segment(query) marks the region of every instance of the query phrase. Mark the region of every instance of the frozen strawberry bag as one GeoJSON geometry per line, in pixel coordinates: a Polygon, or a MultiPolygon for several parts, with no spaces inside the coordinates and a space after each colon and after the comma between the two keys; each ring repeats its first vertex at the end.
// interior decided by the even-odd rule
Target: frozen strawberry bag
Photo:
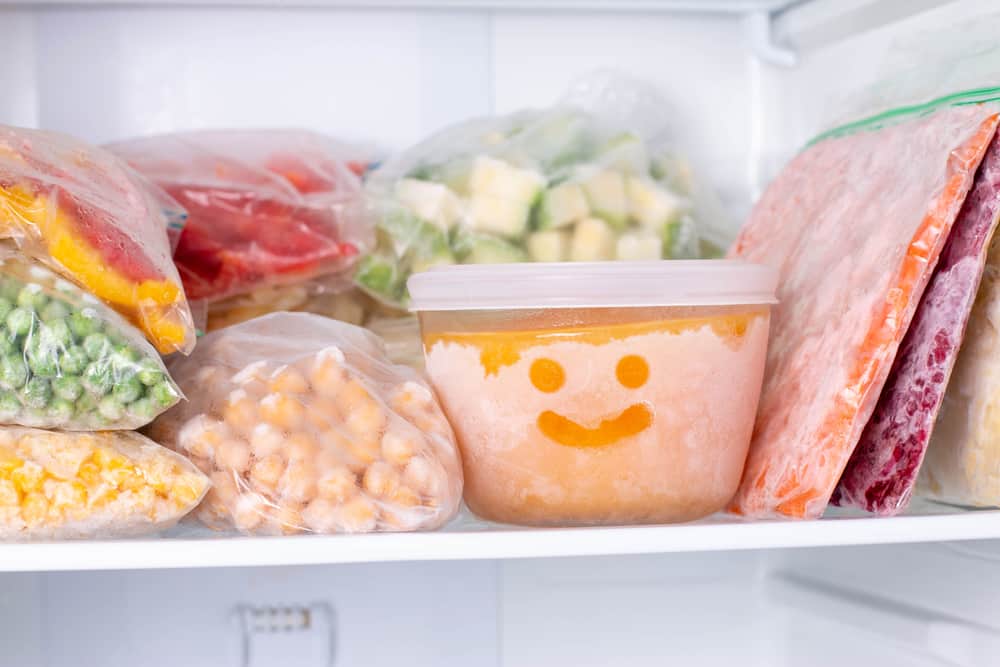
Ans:
{"type": "Polygon", "coordinates": [[[172,261],[167,229],[170,219],[163,207],[165,197],[110,153],[59,133],[0,126],[0,238],[9,239],[21,252],[41,260],[122,314],[140,329],[161,353],[190,351],[195,341],[195,332],[181,280],[172,261]]]}
{"type": "Polygon", "coordinates": [[[374,243],[374,227],[366,215],[359,177],[368,164],[364,152],[311,132],[290,130],[236,130],[192,132],[136,139],[107,146],[167,193],[186,209],[188,215],[174,254],[188,297],[193,300],[214,300],[276,285],[287,285],[348,268],[374,243]]]}
{"type": "Polygon", "coordinates": [[[780,277],[763,390],[754,435],[741,485],[732,503],[733,511],[750,516],[781,515],[804,518],[821,516],[872,412],[899,346],[983,156],[998,126],[997,105],[973,103],[959,106],[930,106],[887,114],[825,134],[790,162],[766,191],[731,250],[732,256],[777,267],[780,277]]]}

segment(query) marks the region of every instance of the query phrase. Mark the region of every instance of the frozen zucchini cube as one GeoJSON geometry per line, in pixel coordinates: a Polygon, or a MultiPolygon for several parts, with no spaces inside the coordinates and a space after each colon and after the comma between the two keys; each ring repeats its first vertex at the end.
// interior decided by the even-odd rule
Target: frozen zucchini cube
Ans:
{"type": "Polygon", "coordinates": [[[503,239],[493,236],[482,234],[475,234],[464,240],[468,248],[468,252],[463,259],[464,263],[479,264],[504,263],[514,263],[527,261],[528,257],[523,249],[503,239]]]}
{"type": "Polygon", "coordinates": [[[618,229],[622,229],[627,225],[629,212],[629,204],[626,192],[625,176],[621,172],[610,169],[595,169],[585,173],[581,184],[585,193],[593,216],[601,219],[610,225],[618,229]]]}
{"type": "Polygon", "coordinates": [[[663,241],[660,236],[652,232],[642,231],[622,235],[616,242],[616,259],[633,261],[652,260],[662,259],[663,241]]]}
{"type": "Polygon", "coordinates": [[[647,229],[656,230],[679,220],[685,209],[684,201],[666,189],[652,181],[638,177],[631,176],[626,178],[626,189],[631,217],[647,229]]]}
{"type": "Polygon", "coordinates": [[[604,221],[598,218],[588,218],[577,223],[574,229],[570,247],[570,259],[574,261],[601,261],[614,259],[616,247],[616,239],[614,230],[604,221]]]}
{"type": "Polygon", "coordinates": [[[545,178],[536,171],[514,167],[506,162],[481,155],[475,160],[469,182],[470,195],[468,213],[470,225],[475,230],[494,234],[508,238],[519,238],[526,232],[532,209],[545,185],[545,178]]]}
{"type": "Polygon", "coordinates": [[[526,242],[528,254],[531,260],[537,262],[556,262],[568,260],[570,247],[571,235],[569,231],[558,229],[554,229],[535,232],[529,235],[526,242]]]}
{"type": "Polygon", "coordinates": [[[610,139],[601,149],[598,154],[597,159],[603,166],[630,174],[646,174],[649,168],[650,162],[645,142],[638,135],[631,133],[622,133],[610,139]]]}
{"type": "Polygon", "coordinates": [[[411,211],[418,218],[434,225],[444,232],[461,219],[462,210],[461,201],[447,186],[439,183],[408,178],[397,181],[395,188],[395,194],[397,201],[411,211]]]}
{"type": "Polygon", "coordinates": [[[578,183],[565,182],[545,191],[538,209],[537,222],[537,228],[542,230],[567,226],[588,216],[590,212],[588,203],[582,187],[578,183]]]}

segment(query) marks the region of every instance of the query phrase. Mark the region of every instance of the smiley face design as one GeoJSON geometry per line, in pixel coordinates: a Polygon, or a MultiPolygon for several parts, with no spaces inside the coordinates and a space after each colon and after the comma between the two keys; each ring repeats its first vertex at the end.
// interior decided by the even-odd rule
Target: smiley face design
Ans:
{"type": "MultiPolygon", "coordinates": [[[[596,427],[588,428],[567,417],[550,410],[543,411],[538,417],[537,426],[546,437],[558,444],[577,447],[600,447],[610,445],[629,437],[637,435],[650,427],[653,421],[653,412],[645,403],[636,403],[627,407],[615,417],[601,420],[596,427]]],[[[529,373],[532,384],[540,391],[551,394],[559,391],[565,383],[565,372],[561,364],[552,359],[543,357],[535,360],[531,365],[529,373]]],[[[645,385],[649,377],[649,366],[645,359],[637,355],[626,355],[620,359],[616,367],[616,376],[619,383],[627,389],[637,389],[645,385]]]]}

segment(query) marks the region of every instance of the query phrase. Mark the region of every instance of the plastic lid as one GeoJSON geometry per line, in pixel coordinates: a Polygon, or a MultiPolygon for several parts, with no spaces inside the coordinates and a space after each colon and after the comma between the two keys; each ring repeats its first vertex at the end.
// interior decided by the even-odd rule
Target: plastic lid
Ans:
{"type": "Polygon", "coordinates": [[[551,308],[765,304],[776,303],[777,271],[767,266],[739,261],[721,260],[669,260],[665,261],[642,261],[487,264],[452,265],[434,268],[411,276],[408,281],[412,311],[493,310],[551,308]]]}

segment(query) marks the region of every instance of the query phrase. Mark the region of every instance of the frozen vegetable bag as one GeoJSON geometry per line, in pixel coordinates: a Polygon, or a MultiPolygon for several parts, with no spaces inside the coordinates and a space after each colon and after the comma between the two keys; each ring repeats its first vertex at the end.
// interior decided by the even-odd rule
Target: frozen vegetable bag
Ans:
{"type": "Polygon", "coordinates": [[[988,247],[1000,217],[1000,138],[1000,133],[994,137],[981,163],[975,179],[900,348],[875,410],[843,474],[833,497],[834,504],[856,506],[881,515],[891,515],[905,509],[910,499],[959,350],[983,272],[988,247]]]}
{"type": "Polygon", "coordinates": [[[135,429],[144,425],[180,399],[180,391],[167,374],[159,355],[140,333],[115,312],[88,293],[39,264],[10,250],[0,250],[0,423],[70,430],[135,429]]]}
{"type": "Polygon", "coordinates": [[[189,212],[174,255],[190,300],[213,300],[280,285],[287,285],[348,268],[373,244],[373,227],[363,201],[359,173],[365,169],[364,152],[315,133],[292,130],[214,130],[141,138],[113,144],[107,147],[164,190],[189,212]]]}
{"type": "Polygon", "coordinates": [[[67,136],[50,132],[0,126],[0,238],[10,238],[21,252],[41,260],[121,313],[141,330],[160,352],[189,352],[195,341],[194,327],[181,282],[171,258],[171,247],[166,230],[172,219],[163,209],[165,198],[112,154],[67,136]]]}
{"type": "Polygon", "coordinates": [[[192,357],[174,360],[170,369],[190,399],[155,420],[149,434],[156,440],[189,457],[212,478],[213,487],[198,511],[199,518],[212,528],[235,528],[247,534],[337,533],[429,529],[440,526],[456,514],[462,494],[462,472],[454,435],[426,381],[413,369],[389,364],[379,339],[363,329],[311,314],[278,312],[205,335],[192,357]]]}
{"type": "Polygon", "coordinates": [[[797,517],[821,516],[872,412],[899,346],[997,125],[997,102],[984,100],[974,92],[952,96],[923,106],[896,110],[834,130],[818,138],[784,168],[759,201],[731,251],[731,255],[773,266],[780,270],[778,305],[774,310],[765,382],[745,474],[731,508],[750,517],[775,514],[797,517]]]}
{"type": "Polygon", "coordinates": [[[582,260],[631,260],[694,257],[701,253],[696,227],[720,226],[722,215],[714,197],[692,177],[690,166],[671,149],[671,137],[662,124],[665,105],[653,90],[632,81],[600,76],[581,81],[554,108],[469,121],[447,129],[380,166],[367,178],[366,189],[376,210],[379,242],[376,251],[362,259],[357,275],[358,284],[379,299],[397,306],[407,303],[406,280],[410,274],[441,264],[582,260]]]}

